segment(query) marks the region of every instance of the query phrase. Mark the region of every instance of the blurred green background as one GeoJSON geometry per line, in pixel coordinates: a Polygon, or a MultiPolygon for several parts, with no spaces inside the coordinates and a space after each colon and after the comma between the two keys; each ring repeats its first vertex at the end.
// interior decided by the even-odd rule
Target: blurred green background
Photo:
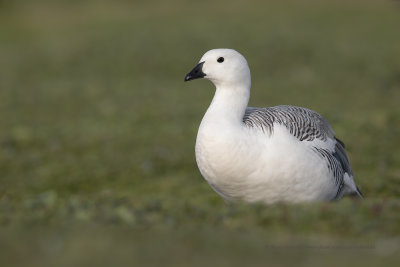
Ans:
{"type": "Polygon", "coordinates": [[[375,265],[394,266],[400,262],[400,33],[400,3],[396,1],[294,1],[190,1],[105,1],[1,0],[0,7],[0,256],[2,266],[115,266],[126,263],[130,265],[201,266],[211,263],[216,266],[281,266],[293,264],[300,266],[375,265]],[[316,110],[330,120],[339,138],[345,142],[358,184],[366,197],[362,202],[346,198],[338,202],[297,205],[226,205],[202,178],[195,163],[194,148],[197,129],[214,93],[213,84],[204,80],[184,84],[183,77],[208,49],[223,47],[236,49],[248,59],[253,79],[251,107],[284,104],[303,106],[316,110]]]}

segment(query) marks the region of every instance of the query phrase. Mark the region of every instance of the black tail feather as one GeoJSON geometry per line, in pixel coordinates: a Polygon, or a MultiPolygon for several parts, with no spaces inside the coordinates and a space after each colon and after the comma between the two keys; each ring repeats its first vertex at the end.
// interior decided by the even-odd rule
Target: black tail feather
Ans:
{"type": "Polygon", "coordinates": [[[360,189],[356,186],[357,193],[360,198],[364,198],[364,196],[360,189]]]}

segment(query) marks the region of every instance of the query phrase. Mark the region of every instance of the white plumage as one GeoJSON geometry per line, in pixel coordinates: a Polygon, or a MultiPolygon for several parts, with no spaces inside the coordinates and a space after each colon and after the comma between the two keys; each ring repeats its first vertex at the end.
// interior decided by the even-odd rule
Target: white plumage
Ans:
{"type": "Polygon", "coordinates": [[[269,204],[277,202],[288,202],[292,203],[312,201],[327,201],[338,199],[347,194],[362,195],[353,181],[353,174],[342,142],[337,139],[329,123],[320,114],[308,109],[291,106],[281,106],[266,108],[248,108],[251,83],[250,71],[247,62],[243,56],[234,50],[228,49],[214,49],[205,53],[196,67],[186,75],[185,81],[201,78],[209,79],[216,87],[215,95],[200,125],[196,142],[196,160],[201,173],[214,190],[227,201],[242,200],[249,202],[263,202],[269,204]]]}

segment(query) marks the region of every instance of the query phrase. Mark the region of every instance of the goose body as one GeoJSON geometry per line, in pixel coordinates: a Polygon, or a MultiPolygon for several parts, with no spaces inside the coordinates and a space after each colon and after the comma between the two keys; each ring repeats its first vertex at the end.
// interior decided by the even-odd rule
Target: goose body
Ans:
{"type": "Polygon", "coordinates": [[[352,170],[342,142],[338,139],[328,121],[315,111],[295,106],[278,106],[266,108],[247,107],[250,95],[251,80],[249,67],[244,57],[233,49],[215,49],[207,52],[201,59],[198,65],[185,77],[185,81],[201,78],[206,78],[212,81],[217,88],[212,102],[202,120],[197,135],[195,150],[197,164],[202,175],[214,190],[227,201],[243,200],[249,202],[263,202],[269,204],[279,202],[296,203],[314,201],[329,201],[338,199],[347,194],[356,194],[362,196],[354,182],[352,170]]]}

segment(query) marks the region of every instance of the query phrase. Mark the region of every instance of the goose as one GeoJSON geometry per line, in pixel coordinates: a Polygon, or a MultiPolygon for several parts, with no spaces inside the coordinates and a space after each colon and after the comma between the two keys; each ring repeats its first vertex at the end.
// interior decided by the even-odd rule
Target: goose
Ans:
{"type": "Polygon", "coordinates": [[[213,49],[204,54],[197,65],[184,77],[184,82],[202,78],[210,80],[216,88],[215,94],[199,126],[195,147],[196,162],[202,175],[211,187],[227,202],[242,201],[251,203],[256,202],[271,204],[279,202],[288,203],[298,203],[315,201],[326,202],[340,199],[345,195],[363,196],[353,179],[353,173],[343,142],[337,138],[329,122],[315,111],[301,107],[284,105],[262,108],[248,107],[251,83],[250,69],[246,60],[239,52],[231,49],[213,49]]]}

